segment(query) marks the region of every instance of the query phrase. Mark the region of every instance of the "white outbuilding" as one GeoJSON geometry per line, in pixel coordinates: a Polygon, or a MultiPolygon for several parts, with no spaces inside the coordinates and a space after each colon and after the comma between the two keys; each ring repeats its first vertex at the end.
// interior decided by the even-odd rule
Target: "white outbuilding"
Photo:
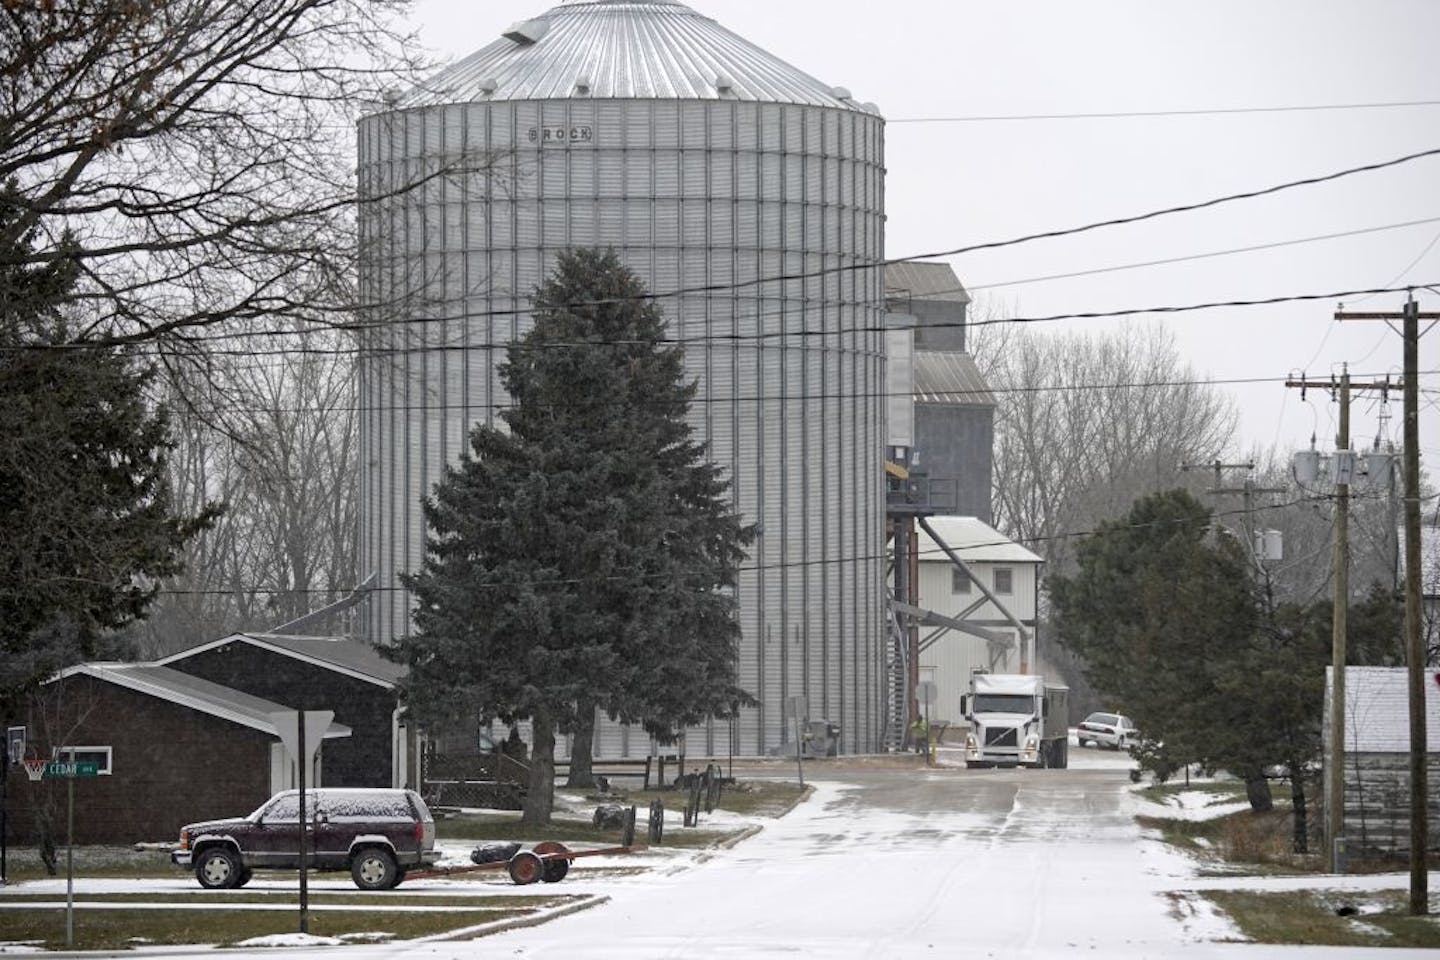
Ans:
{"type": "Polygon", "coordinates": [[[966,516],[936,516],[927,518],[918,532],[918,600],[926,614],[920,626],[919,680],[935,683],[936,699],[929,706],[931,724],[960,722],[959,702],[973,671],[981,669],[994,673],[1030,672],[1035,662],[1035,631],[1042,558],[977,518],[966,516]]]}
{"type": "MultiPolygon", "coordinates": [[[[1401,667],[1349,666],[1345,672],[1344,759],[1344,803],[1343,826],[1346,856],[1352,860],[1408,857],[1410,846],[1410,710],[1408,670],[1401,667]]],[[[1432,853],[1440,848],[1440,780],[1440,675],[1431,667],[1424,676],[1426,744],[1428,847],[1432,853]]],[[[1326,668],[1324,756],[1329,758],[1333,668],[1326,668]]],[[[1323,810],[1320,823],[1326,822],[1323,810]]]]}

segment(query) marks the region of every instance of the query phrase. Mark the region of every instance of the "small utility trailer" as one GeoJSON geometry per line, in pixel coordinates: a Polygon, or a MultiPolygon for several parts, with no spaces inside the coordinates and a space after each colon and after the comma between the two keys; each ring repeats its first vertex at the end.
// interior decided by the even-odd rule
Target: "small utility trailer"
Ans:
{"type": "Polygon", "coordinates": [[[557,841],[544,841],[527,850],[517,850],[507,859],[465,866],[439,867],[407,873],[406,879],[441,877],[487,870],[506,869],[515,885],[527,885],[540,881],[555,883],[565,879],[573,860],[588,857],[627,854],[648,848],[644,845],[633,845],[581,850],[572,850],[557,841]]]}

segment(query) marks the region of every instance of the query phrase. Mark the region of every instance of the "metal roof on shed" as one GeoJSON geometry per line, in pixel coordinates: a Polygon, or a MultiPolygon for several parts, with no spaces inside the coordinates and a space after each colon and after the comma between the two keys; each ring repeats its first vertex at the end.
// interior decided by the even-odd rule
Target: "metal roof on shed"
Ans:
{"type": "Polygon", "coordinates": [[[914,398],[918,403],[942,403],[979,406],[995,406],[998,402],[970,354],[956,351],[935,351],[917,350],[914,354],[914,398]]]}
{"type": "Polygon", "coordinates": [[[394,687],[405,674],[404,667],[383,658],[373,646],[345,638],[238,633],[192,647],[155,661],[160,665],[165,665],[236,642],[243,643],[310,663],[386,687],[394,687]]]}
{"type": "Polygon", "coordinates": [[[873,105],[854,102],[843,88],[833,87],[791,66],[681,3],[664,0],[596,0],[561,5],[509,28],[503,36],[402,95],[393,106],[403,108],[466,102],[587,98],[736,100],[809,105],[878,113],[873,105]]]}
{"type": "MultiPolygon", "coordinates": [[[[1410,746],[1408,672],[1405,668],[1349,666],[1345,674],[1345,751],[1360,753],[1408,753],[1410,746]]],[[[1429,752],[1440,752],[1440,682],[1436,678],[1436,672],[1432,667],[1424,673],[1426,745],[1429,752]]],[[[1326,736],[1329,730],[1329,706],[1333,681],[1333,668],[1326,667],[1326,736]]]]}
{"type": "Polygon", "coordinates": [[[971,298],[949,263],[907,262],[891,262],[885,266],[884,280],[886,299],[970,303],[971,298]]]}
{"type": "MultiPolygon", "coordinates": [[[[947,545],[967,562],[1044,563],[1043,558],[1011,540],[997,530],[975,517],[965,516],[933,516],[927,518],[927,522],[947,545]]],[[[922,561],[934,561],[949,562],[946,556],[924,529],[917,529],[919,555],[922,561]]]]}
{"type": "MultiPolygon", "coordinates": [[[[273,735],[279,735],[270,714],[295,708],[255,696],[166,667],[144,662],[94,662],[73,666],[60,672],[54,679],[63,679],[77,675],[82,675],[123,687],[273,735]]],[[[348,737],[353,732],[349,726],[332,722],[323,736],[327,739],[348,737]]]]}

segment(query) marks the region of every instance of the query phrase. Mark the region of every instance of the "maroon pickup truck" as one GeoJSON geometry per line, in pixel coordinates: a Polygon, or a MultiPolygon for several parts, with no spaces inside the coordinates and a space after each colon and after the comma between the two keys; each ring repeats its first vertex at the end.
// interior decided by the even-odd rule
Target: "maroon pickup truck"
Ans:
{"type": "MultiPolygon", "coordinates": [[[[356,886],[367,891],[395,888],[409,871],[436,863],[434,820],[421,797],[414,790],[322,787],[306,791],[306,814],[311,826],[306,865],[318,871],[349,870],[356,886]]],[[[172,853],[173,864],[193,869],[201,886],[210,889],[236,888],[248,883],[254,869],[297,869],[299,864],[299,791],[289,790],[277,794],[247,817],[193,823],[182,828],[178,847],[172,853]]]]}

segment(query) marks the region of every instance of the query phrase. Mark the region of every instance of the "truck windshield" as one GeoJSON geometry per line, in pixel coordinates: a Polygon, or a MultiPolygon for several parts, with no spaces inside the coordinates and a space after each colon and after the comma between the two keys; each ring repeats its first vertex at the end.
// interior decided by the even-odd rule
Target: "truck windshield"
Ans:
{"type": "Polygon", "coordinates": [[[973,713],[1009,713],[1030,714],[1034,712],[1034,702],[1031,696],[1023,694],[990,694],[976,693],[972,708],[973,713]]]}

